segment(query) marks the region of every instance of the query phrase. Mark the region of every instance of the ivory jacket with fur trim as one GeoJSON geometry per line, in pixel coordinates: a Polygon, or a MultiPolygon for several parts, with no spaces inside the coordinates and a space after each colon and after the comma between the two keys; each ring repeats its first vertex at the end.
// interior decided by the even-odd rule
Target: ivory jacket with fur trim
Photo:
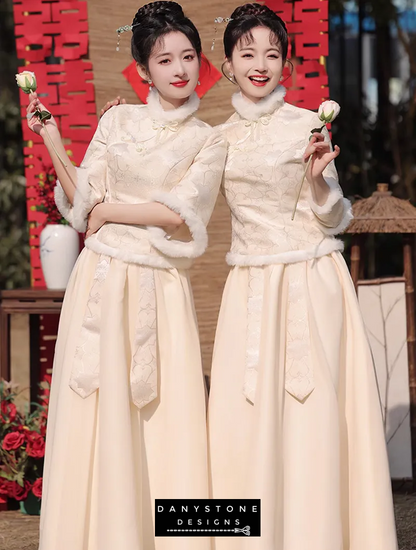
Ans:
{"type": "Polygon", "coordinates": [[[104,224],[97,233],[86,239],[85,246],[93,251],[128,262],[163,268],[177,267],[186,268],[192,264],[192,259],[203,254],[208,242],[206,227],[213,211],[222,177],[226,154],[226,142],[220,133],[193,116],[199,105],[199,100],[195,92],[184,106],[171,111],[163,110],[157,93],[154,89],[149,96],[147,105],[120,105],[107,111],[101,119],[81,165],[77,170],[77,186],[73,207],[69,202],[60,184],[55,187],[55,198],[58,209],[74,228],[81,232],[85,231],[88,214],[95,205],[101,202],[128,204],[160,202],[179,214],[186,224],[189,231],[187,239],[169,238],[162,228],[110,223],[104,224]]]}
{"type": "MultiPolygon", "coordinates": [[[[334,162],[329,164],[323,175],[330,188],[330,194],[325,204],[321,206],[314,203],[309,185],[305,180],[295,218],[290,220],[304,171],[303,155],[313,129],[322,126],[316,113],[290,105],[284,101],[285,89],[280,85],[276,90],[256,104],[249,103],[238,93],[233,96],[233,105],[237,112],[224,124],[219,127],[228,141],[229,145],[223,185],[223,191],[232,214],[232,245],[226,261],[231,265],[259,266],[278,263],[293,263],[326,255],[343,247],[343,243],[333,237],[342,231],[348,226],[352,216],[350,201],[344,198],[339,184],[334,162]]],[[[324,128],[325,140],[329,141],[329,133],[324,128]]]]}

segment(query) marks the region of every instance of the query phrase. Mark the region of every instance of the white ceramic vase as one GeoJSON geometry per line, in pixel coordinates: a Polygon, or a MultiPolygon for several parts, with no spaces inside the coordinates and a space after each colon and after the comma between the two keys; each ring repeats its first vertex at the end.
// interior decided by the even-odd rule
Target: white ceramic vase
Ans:
{"type": "Polygon", "coordinates": [[[40,237],[40,256],[43,274],[48,289],[65,289],[79,253],[79,236],[77,231],[69,225],[55,224],[47,224],[41,232],[40,237]]]}

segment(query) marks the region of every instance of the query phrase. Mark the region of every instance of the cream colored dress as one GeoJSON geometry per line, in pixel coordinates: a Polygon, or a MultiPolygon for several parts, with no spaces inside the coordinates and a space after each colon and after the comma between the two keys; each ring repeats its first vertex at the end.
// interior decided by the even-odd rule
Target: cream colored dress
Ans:
{"type": "Polygon", "coordinates": [[[325,205],[316,205],[306,181],[294,221],[291,217],[304,168],[302,158],[312,129],[322,126],[316,114],[284,103],[284,89],[280,87],[256,105],[246,102],[238,93],[232,100],[237,111],[222,128],[229,144],[224,183],[225,196],[232,213],[232,247],[227,259],[232,268],[225,287],[215,340],[209,408],[209,431],[213,498],[261,498],[261,537],[215,538],[215,550],[397,550],[389,473],[378,392],[371,355],[352,282],[341,253],[342,243],[333,237],[347,226],[351,218],[350,203],[342,196],[333,162],[323,172],[331,191],[325,205]]]}
{"type": "Polygon", "coordinates": [[[214,206],[222,175],[226,151],[224,139],[204,123],[193,117],[199,102],[195,94],[182,108],[167,112],[162,109],[156,92],[152,92],[147,106],[122,105],[112,109],[103,116],[77,175],[77,190],[72,208],[59,184],[55,192],[56,202],[63,215],[80,231],[85,230],[87,213],[100,201],[128,204],[159,201],[180,214],[189,230],[189,238],[170,239],[161,228],[107,223],[86,241],[68,284],[61,315],[54,362],[48,424],[39,550],[209,550],[210,538],[154,538],[155,498],[206,498],[208,494],[205,393],[196,318],[187,270],[193,259],[203,253],[207,243],[206,227],[214,206]]]}

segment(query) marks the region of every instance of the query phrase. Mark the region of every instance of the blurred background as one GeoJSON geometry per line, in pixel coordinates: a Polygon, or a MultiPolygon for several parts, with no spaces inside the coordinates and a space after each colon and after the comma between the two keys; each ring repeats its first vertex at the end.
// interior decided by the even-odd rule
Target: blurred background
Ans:
{"type": "MultiPolygon", "coordinates": [[[[361,0],[357,2],[329,0],[330,17],[329,32],[330,53],[327,65],[331,97],[342,105],[342,113],[333,128],[333,139],[343,151],[336,163],[345,195],[367,197],[376,189],[376,183],[389,183],[390,190],[398,197],[408,199],[415,205],[416,193],[416,145],[415,136],[416,96],[416,2],[412,0],[361,0]]],[[[401,275],[403,270],[399,241],[401,236],[381,235],[375,239],[371,235],[367,240],[367,278],[401,275]]]]}

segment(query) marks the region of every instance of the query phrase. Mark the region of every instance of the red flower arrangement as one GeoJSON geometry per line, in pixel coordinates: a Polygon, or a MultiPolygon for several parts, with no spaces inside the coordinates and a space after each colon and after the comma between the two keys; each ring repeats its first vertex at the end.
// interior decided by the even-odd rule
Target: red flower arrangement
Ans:
{"type": "Polygon", "coordinates": [[[0,496],[12,498],[18,501],[22,501],[26,499],[31,491],[39,500],[42,495],[42,481],[43,463],[45,451],[45,443],[47,412],[49,399],[50,377],[47,377],[41,388],[40,403],[36,404],[36,409],[31,413],[22,413],[18,411],[14,403],[17,393],[13,384],[0,379],[0,496]]]}
{"type": "Polygon", "coordinates": [[[61,215],[56,206],[54,196],[54,189],[57,183],[57,175],[53,165],[46,165],[43,163],[43,169],[39,176],[39,182],[38,187],[36,190],[40,204],[36,205],[32,207],[34,210],[44,212],[46,216],[45,224],[57,224],[68,225],[68,221],[61,215]]]}

